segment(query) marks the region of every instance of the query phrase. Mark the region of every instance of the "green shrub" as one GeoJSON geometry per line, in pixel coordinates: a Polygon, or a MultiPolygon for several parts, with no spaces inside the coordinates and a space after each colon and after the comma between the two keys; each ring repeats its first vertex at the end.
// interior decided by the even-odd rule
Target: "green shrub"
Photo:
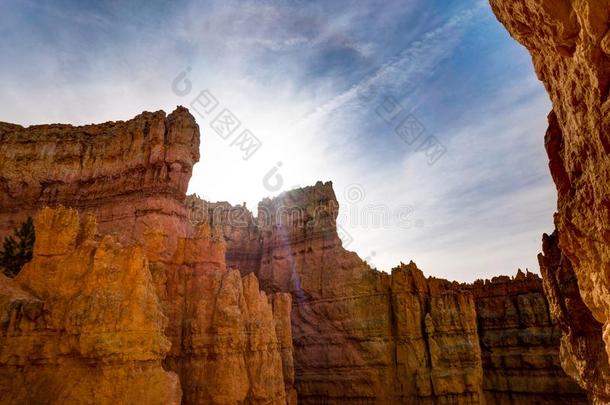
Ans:
{"type": "Polygon", "coordinates": [[[5,275],[9,277],[15,277],[26,263],[32,259],[33,248],[35,240],[35,233],[33,221],[30,216],[21,226],[15,229],[12,236],[7,236],[4,240],[3,245],[3,249],[0,253],[0,267],[5,275]]]}

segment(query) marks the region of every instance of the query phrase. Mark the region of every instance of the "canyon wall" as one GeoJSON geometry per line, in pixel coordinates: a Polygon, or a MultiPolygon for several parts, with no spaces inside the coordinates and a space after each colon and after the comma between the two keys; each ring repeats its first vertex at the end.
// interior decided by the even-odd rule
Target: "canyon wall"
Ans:
{"type": "Polygon", "coordinates": [[[543,254],[539,254],[539,261],[544,280],[544,289],[550,305],[551,310],[563,334],[561,340],[561,364],[565,371],[584,388],[590,393],[595,403],[607,403],[604,398],[609,397],[608,388],[608,382],[610,378],[610,369],[603,339],[599,332],[602,325],[594,317],[581,298],[577,279],[571,263],[562,252],[558,245],[557,231],[551,235],[544,235],[543,242],[543,254]]]}
{"type": "Polygon", "coordinates": [[[582,390],[561,368],[559,349],[561,332],[558,325],[553,322],[543,290],[542,279],[533,273],[519,271],[513,279],[506,276],[495,277],[491,280],[477,281],[472,285],[472,291],[475,298],[484,373],[484,390],[488,404],[584,404],[586,400],[582,390]]]}
{"type": "MultiPolygon", "coordinates": [[[[0,122],[0,236],[4,236],[28,216],[33,216],[43,207],[64,205],[95,217],[104,241],[111,237],[116,251],[122,243],[128,253],[131,245],[147,263],[140,276],[152,281],[153,291],[147,287],[146,297],[154,293],[165,322],[156,324],[156,333],[163,338],[164,346],[149,357],[156,365],[149,374],[157,373],[145,387],[139,374],[128,375],[135,391],[149,389],[151,394],[173,384],[172,397],[161,392],[157,400],[165,404],[180,400],[184,403],[235,404],[281,404],[294,402],[291,336],[288,331],[290,299],[288,294],[267,294],[260,292],[255,276],[242,278],[239,272],[225,267],[225,243],[222,236],[207,225],[193,226],[188,217],[184,199],[193,164],[199,159],[199,128],[186,109],[180,107],[167,117],[164,112],[144,113],[129,121],[77,127],[56,124],[25,128],[0,122]]],[[[20,342],[44,350],[44,356],[53,358],[55,370],[66,378],[61,389],[69,390],[72,357],[69,346],[44,348],[45,341],[79,333],[71,325],[53,324],[51,329],[36,317],[29,323],[5,324],[2,337],[15,343],[2,348],[6,361],[0,363],[0,397],[11,397],[28,386],[12,384],[15,379],[27,382],[33,379],[26,371],[30,359],[37,367],[39,360],[26,354],[19,358],[20,342]],[[32,341],[8,339],[21,334],[23,329],[32,341]],[[30,337],[29,330],[38,331],[30,337]]],[[[126,266],[109,258],[105,265],[111,273],[107,279],[96,277],[98,293],[111,301],[85,296],[87,307],[80,307],[74,323],[119,308],[138,306],[142,300],[126,291],[133,280],[126,279],[121,291],[115,291],[116,280],[128,276],[126,266]]],[[[20,279],[30,273],[44,278],[58,266],[47,268],[44,260],[35,260],[16,280],[0,279],[0,284],[8,283],[6,301],[5,319],[20,315],[23,289],[27,290],[29,300],[47,305],[44,290],[37,291],[20,279]]],[[[91,373],[107,373],[116,369],[125,375],[145,366],[132,362],[129,369],[104,368],[105,357],[85,359],[91,373]]],[[[126,343],[110,334],[101,337],[107,346],[118,345],[117,350],[130,345],[147,347],[144,341],[130,340],[126,343]]],[[[73,262],[66,261],[61,282],[87,271],[73,262]]],[[[54,392],[56,385],[42,368],[39,392],[54,392]]],[[[75,390],[71,402],[99,399],[88,392],[75,390]]],[[[50,318],[63,317],[64,304],[47,308],[50,318]]],[[[44,220],[39,218],[36,223],[37,238],[45,238],[44,220]]],[[[54,221],[49,234],[62,232],[65,223],[54,221]]],[[[136,403],[135,396],[119,399],[113,394],[112,401],[118,403],[136,403]]],[[[62,288],[60,280],[48,288],[62,288]]],[[[124,312],[137,318],[137,312],[124,312]]]]}
{"type": "Polygon", "coordinates": [[[392,403],[441,403],[445,402],[476,403],[481,395],[481,370],[473,299],[469,293],[451,289],[449,284],[426,280],[414,264],[394,269],[391,275],[373,270],[354,253],[344,250],[337,234],[336,220],[338,206],[331,183],[319,183],[315,186],[285,193],[276,198],[263,200],[258,207],[261,259],[257,274],[265,291],[291,292],[294,300],[292,318],[297,388],[301,403],[342,403],[354,401],[392,403]]]}
{"type": "Polygon", "coordinates": [[[191,218],[211,224],[224,233],[227,245],[226,262],[241,269],[242,274],[256,273],[264,290],[268,292],[290,292],[293,298],[292,321],[297,389],[300,403],[490,403],[507,404],[538,403],[551,404],[564,403],[585,404],[587,396],[562,370],[559,361],[559,327],[552,322],[543,292],[542,279],[532,274],[518,273],[514,279],[505,277],[469,285],[425,277],[414,263],[402,264],[388,274],[373,270],[354,253],[344,249],[338,236],[336,222],[338,206],[331,183],[318,183],[314,186],[287,192],[274,199],[265,199],[259,204],[256,218],[243,206],[232,206],[227,203],[210,203],[193,196],[187,198],[191,218]]]}
{"type": "Polygon", "coordinates": [[[545,287],[553,301],[551,307],[553,314],[562,325],[563,333],[561,355],[565,370],[593,394],[593,400],[602,403],[610,403],[610,379],[606,378],[610,348],[610,162],[610,152],[610,3],[606,0],[490,0],[493,11],[512,36],[529,50],[538,79],[543,82],[554,107],[548,116],[549,124],[544,143],[550,160],[549,167],[558,192],[558,203],[555,223],[557,230],[553,239],[554,249],[547,236],[547,246],[552,259],[542,259],[545,270],[545,287]],[[600,339],[605,343],[605,354],[599,351],[600,339]],[[585,326],[584,319],[595,319],[595,323],[585,326]]]}
{"type": "MultiPolygon", "coordinates": [[[[338,206],[331,183],[320,183],[261,201],[256,217],[243,206],[208,202],[184,195],[192,167],[198,158],[199,132],[193,117],[182,107],[171,114],[144,113],[130,121],[80,127],[61,125],[24,127],[0,123],[0,232],[4,235],[27,216],[44,210],[36,216],[37,239],[33,261],[14,279],[0,278],[0,397],[20,402],[76,403],[88,400],[95,403],[294,404],[298,401],[305,404],[392,403],[453,404],[586,403],[585,395],[559,368],[559,331],[576,330],[569,316],[553,324],[539,278],[530,274],[467,285],[425,277],[413,262],[399,265],[389,274],[372,269],[354,253],[344,249],[337,232],[338,206]],[[70,375],[82,376],[82,384],[76,389],[70,375]]],[[[549,308],[565,307],[565,291],[569,284],[565,277],[558,280],[549,308]]],[[[590,360],[588,366],[578,363],[567,373],[581,382],[591,380],[591,373],[580,374],[582,367],[598,370],[590,360]]],[[[587,340],[595,323],[577,330],[592,350],[600,350],[601,340],[587,340]]],[[[558,254],[550,249],[541,259],[550,273],[556,272],[558,254]]],[[[575,342],[562,340],[562,353],[574,348],[575,342]]]]}
{"type": "Polygon", "coordinates": [[[38,215],[35,222],[37,236],[33,258],[13,280],[0,275],[0,401],[4,404],[33,404],[52,403],[71,404],[88,403],[105,404],[126,403],[179,404],[182,395],[177,374],[163,370],[161,362],[170,347],[170,341],[162,334],[167,321],[155,292],[147,261],[140,247],[121,245],[112,235],[97,239],[95,219],[91,216],[80,218],[76,211],[62,208],[54,210],[46,208],[38,215]]]}
{"type": "MultiPolygon", "coordinates": [[[[26,128],[14,124],[0,123],[0,237],[4,237],[27,216],[33,216],[41,207],[62,205],[94,213],[101,232],[116,233],[121,240],[140,240],[150,224],[160,224],[161,228],[171,230],[168,234],[185,235],[190,231],[183,202],[193,166],[199,160],[199,129],[194,119],[185,108],[180,107],[167,116],[164,112],[145,112],[128,121],[110,122],[96,125],[76,126],[59,124],[30,126],[26,128]]],[[[174,245],[178,237],[172,237],[169,245],[174,245]]],[[[168,246],[169,255],[175,246],[168,246]]]]}

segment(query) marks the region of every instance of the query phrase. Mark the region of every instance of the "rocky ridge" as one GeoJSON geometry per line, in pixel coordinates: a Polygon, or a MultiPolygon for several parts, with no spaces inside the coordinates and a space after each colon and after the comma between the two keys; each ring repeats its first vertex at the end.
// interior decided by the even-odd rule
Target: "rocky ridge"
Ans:
{"type": "Polygon", "coordinates": [[[344,249],[337,233],[338,206],[331,183],[319,183],[314,186],[290,191],[260,203],[256,217],[243,206],[232,206],[227,203],[210,203],[193,196],[187,198],[191,218],[211,224],[223,232],[227,244],[226,259],[229,264],[240,268],[242,275],[256,273],[264,290],[270,292],[290,292],[293,298],[292,321],[297,389],[301,403],[349,403],[355,401],[375,403],[483,403],[516,404],[525,401],[540,403],[587,403],[582,391],[562,370],[559,361],[559,327],[551,321],[540,278],[531,273],[518,273],[515,278],[501,277],[468,285],[425,277],[414,263],[402,264],[389,274],[373,270],[355,254],[344,249]]]}

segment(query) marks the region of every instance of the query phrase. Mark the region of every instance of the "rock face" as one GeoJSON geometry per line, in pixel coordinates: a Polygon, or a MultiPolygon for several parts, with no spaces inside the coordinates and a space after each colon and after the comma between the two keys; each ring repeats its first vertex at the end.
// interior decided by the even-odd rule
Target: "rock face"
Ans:
{"type": "MultiPolygon", "coordinates": [[[[114,378],[124,374],[124,385],[132,384],[133,396],[122,399],[116,395],[107,400],[117,403],[156,403],[145,395],[137,398],[137,390],[150,390],[150,396],[161,390],[172,388],[173,397],[156,395],[161,404],[180,401],[180,385],[183,393],[181,403],[234,404],[284,404],[287,398],[294,403],[291,336],[288,330],[290,298],[287,294],[267,295],[259,291],[258,282],[253,275],[242,279],[239,272],[225,267],[225,243],[219,233],[206,226],[193,226],[186,213],[185,193],[193,165],[199,157],[199,129],[186,109],[180,107],[167,117],[164,112],[144,113],[129,121],[77,127],[66,125],[37,126],[26,128],[10,124],[0,124],[0,236],[4,236],[18,223],[44,206],[66,205],[93,215],[99,223],[99,232],[114,236],[102,238],[102,253],[112,237],[114,252],[122,246],[139,246],[119,258],[140,257],[146,264],[145,276],[153,288],[145,293],[154,296],[164,322],[155,324],[156,333],[164,345],[148,357],[156,362],[150,378],[129,373],[129,368],[93,368],[91,372],[114,378]],[[173,378],[170,383],[161,379],[167,376],[173,378]],[[123,373],[111,376],[115,369],[123,373]]],[[[90,288],[108,292],[107,302],[94,295],[71,322],[80,323],[82,318],[143,305],[139,297],[113,291],[115,280],[127,277],[120,262],[112,263],[105,263],[111,275],[104,279],[95,275],[90,288]]],[[[8,390],[12,378],[34,378],[22,372],[30,359],[26,353],[20,358],[20,343],[5,347],[6,361],[0,364],[4,387],[8,390]]],[[[54,255],[59,234],[63,235],[65,224],[55,221],[46,234],[43,219],[38,219],[36,228],[37,242],[46,240],[54,255]]],[[[84,272],[75,261],[65,263],[65,278],[46,288],[59,288],[61,283],[84,272]]],[[[74,390],[72,402],[107,403],[87,392],[74,390]]],[[[101,335],[99,345],[109,351],[114,343],[123,349],[122,336],[101,335]]],[[[31,274],[45,274],[44,260],[34,260],[17,282],[31,274]]],[[[38,392],[46,394],[56,389],[45,373],[40,379],[38,392]]],[[[42,350],[54,360],[71,348],[66,345],[42,350]]],[[[54,372],[64,376],[71,371],[66,361],[57,361],[54,372]]],[[[30,347],[44,347],[45,333],[31,337],[30,347]]],[[[129,344],[146,351],[146,342],[135,333],[129,344]]],[[[86,359],[85,365],[98,367],[106,360],[103,353],[100,358],[86,359]]],[[[62,306],[49,308],[51,318],[65,316],[62,306]]],[[[7,294],[8,310],[22,299],[7,294]]],[[[32,300],[45,300],[27,283],[32,300]]],[[[12,282],[2,279],[0,285],[8,283],[7,291],[13,291],[12,282]]],[[[5,332],[10,335],[21,333],[13,326],[5,332]]],[[[122,288],[129,289],[133,280],[126,279],[122,288]]],[[[43,279],[28,278],[28,283],[41,283],[43,279]]],[[[28,331],[34,327],[19,324],[18,328],[28,331]]],[[[132,369],[144,368],[138,363],[129,363],[132,369]]],[[[54,323],[56,329],[71,327],[54,323]]],[[[139,316],[133,310],[124,316],[139,316]]],[[[137,354],[135,360],[150,360],[137,354]]],[[[18,284],[17,297],[22,293],[18,284]]]]}
{"type": "Polygon", "coordinates": [[[603,0],[596,1],[540,0],[490,0],[494,12],[515,39],[525,46],[531,54],[537,75],[544,84],[553,104],[545,142],[550,161],[550,170],[558,191],[558,212],[555,217],[558,245],[562,253],[561,265],[548,263],[545,270],[549,281],[547,291],[552,292],[556,304],[576,300],[575,285],[568,274],[572,271],[577,280],[579,294],[584,304],[551,306],[554,316],[565,325],[561,328],[566,335],[563,340],[562,361],[570,375],[578,376],[577,380],[594,394],[594,401],[609,402],[610,382],[608,378],[602,379],[608,364],[603,364],[610,350],[610,162],[610,30],[610,2],[603,0]],[[573,344],[586,341],[595,346],[600,337],[604,342],[606,354],[602,359],[587,356],[598,356],[597,349],[586,350],[573,344]],[[593,317],[600,327],[582,327],[579,320],[593,317]],[[587,310],[591,316],[584,317],[587,310]]]}
{"type": "Polygon", "coordinates": [[[481,368],[477,340],[474,306],[472,295],[427,282],[415,265],[397,267],[391,276],[371,269],[354,253],[344,250],[336,231],[337,202],[330,183],[319,183],[313,187],[286,193],[277,198],[264,200],[259,206],[258,218],[261,222],[261,262],[257,273],[265,290],[290,292],[295,300],[292,316],[297,385],[301,403],[318,403],[322,400],[332,403],[360,400],[393,403],[454,401],[475,402],[480,395],[481,368]]]}
{"type": "Polygon", "coordinates": [[[116,233],[121,240],[140,239],[149,223],[155,223],[180,235],[188,234],[188,223],[183,202],[193,166],[199,159],[199,128],[186,108],[180,107],[167,116],[162,110],[154,113],[145,112],[131,120],[76,127],[58,124],[24,127],[0,122],[0,237],[4,237],[27,216],[34,216],[41,207],[63,205],[95,213],[101,232],[116,233]]]}
{"type": "Polygon", "coordinates": [[[287,366],[283,368],[282,359],[287,356],[292,357],[291,347],[285,347],[285,335],[280,342],[277,336],[276,323],[281,332],[285,324],[290,322],[289,314],[282,306],[290,305],[290,297],[286,294],[271,295],[269,300],[266,294],[260,291],[256,277],[252,274],[242,278],[238,270],[228,270],[224,265],[224,240],[207,226],[201,225],[195,237],[180,239],[174,256],[168,261],[155,262],[155,277],[169,317],[177,321],[170,323],[167,334],[172,342],[172,349],[164,363],[168,368],[177,372],[183,385],[184,403],[203,404],[285,404],[284,372],[289,380],[294,372],[287,366]],[[277,301],[275,312],[272,300],[277,301]]]}
{"type": "Polygon", "coordinates": [[[247,208],[242,205],[233,206],[227,202],[209,202],[201,199],[191,194],[186,200],[189,217],[193,223],[206,223],[220,231],[227,243],[226,262],[228,267],[239,269],[243,276],[253,272],[257,273],[261,263],[260,232],[257,220],[247,208]]]}
{"type": "Polygon", "coordinates": [[[391,275],[373,270],[354,253],[344,250],[336,229],[337,203],[331,183],[319,183],[315,186],[284,193],[278,198],[264,200],[259,206],[257,219],[241,206],[233,207],[225,203],[208,203],[189,196],[189,206],[196,212],[191,215],[213,223],[224,232],[227,243],[227,263],[240,267],[242,274],[256,273],[266,292],[290,292],[293,299],[291,319],[297,390],[301,404],[376,403],[478,403],[482,401],[482,371],[476,326],[475,304],[471,293],[443,280],[426,279],[413,263],[396,268],[391,275]]]}
{"type": "Polygon", "coordinates": [[[504,276],[474,283],[472,290],[475,298],[484,372],[484,391],[488,404],[582,404],[587,402],[579,386],[562,371],[559,355],[560,328],[552,320],[542,288],[542,279],[536,275],[519,271],[514,279],[504,276]]]}
{"type": "Polygon", "coordinates": [[[539,255],[541,270],[544,277],[544,289],[549,301],[551,311],[563,333],[561,341],[561,360],[564,370],[575,380],[590,393],[595,402],[602,403],[610,396],[607,383],[610,378],[610,368],[608,364],[608,357],[599,331],[602,325],[595,319],[584,303],[579,293],[578,284],[571,262],[563,255],[558,245],[558,238],[556,232],[550,236],[545,235],[543,241],[543,254],[539,255]]]}
{"type": "Polygon", "coordinates": [[[388,274],[373,270],[355,254],[344,249],[337,234],[336,220],[338,207],[331,183],[319,183],[314,186],[285,193],[274,199],[265,199],[259,205],[256,218],[242,206],[232,206],[227,203],[209,203],[192,196],[188,200],[192,218],[211,223],[223,232],[227,243],[227,263],[240,267],[242,274],[256,274],[266,292],[290,292],[293,298],[292,323],[297,388],[300,403],[486,403],[510,404],[531,403],[586,403],[586,397],[576,384],[562,371],[559,362],[559,328],[551,322],[540,279],[531,274],[466,285],[425,277],[415,264],[401,265],[388,274]]]}
{"type": "Polygon", "coordinates": [[[194,162],[198,159],[199,131],[187,110],[180,108],[171,114],[145,113],[130,121],[82,127],[56,125],[25,128],[0,123],[0,236],[43,207],[63,204],[77,209],[45,208],[37,215],[35,257],[14,280],[0,277],[0,397],[8,403],[74,403],[297,404],[316,404],[375,403],[461,404],[584,403],[585,397],[558,367],[559,330],[573,337],[562,341],[563,359],[578,357],[567,372],[601,399],[606,376],[590,356],[600,353],[603,343],[593,332],[599,324],[576,325],[570,312],[587,310],[573,299],[574,283],[561,253],[549,247],[541,261],[556,282],[546,286],[553,314],[566,309],[556,325],[551,321],[539,278],[524,275],[468,285],[425,277],[414,263],[402,264],[388,274],[372,269],[354,253],[344,249],[337,232],[338,206],[331,183],[321,183],[260,202],[256,218],[245,207],[186,198],[185,191],[194,162]]]}
{"type": "Polygon", "coordinates": [[[171,345],[163,333],[167,320],[162,311],[142,249],[136,246],[124,246],[111,236],[96,238],[95,220],[90,216],[80,219],[76,211],[61,208],[57,210],[45,209],[38,215],[35,224],[37,235],[33,258],[13,281],[4,277],[0,281],[0,395],[3,404],[46,403],[90,403],[103,404],[126,403],[179,404],[181,396],[180,384],[177,375],[162,368],[161,362],[171,345]]]}

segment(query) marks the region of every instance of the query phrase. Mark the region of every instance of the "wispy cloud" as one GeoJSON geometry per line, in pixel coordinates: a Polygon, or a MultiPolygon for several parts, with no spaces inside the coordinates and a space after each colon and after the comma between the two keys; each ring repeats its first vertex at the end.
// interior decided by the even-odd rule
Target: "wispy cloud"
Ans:
{"type": "Polygon", "coordinates": [[[348,90],[334,96],[307,114],[296,123],[296,125],[306,125],[312,121],[319,120],[335,112],[347,104],[358,100],[360,94],[373,87],[380,92],[387,92],[391,89],[399,88],[404,92],[415,86],[421,85],[433,72],[436,66],[452,54],[453,49],[460,43],[460,30],[475,18],[477,14],[485,10],[481,2],[463,11],[449,18],[440,27],[436,27],[425,33],[417,40],[411,43],[387,61],[381,63],[378,67],[369,62],[373,71],[370,75],[353,84],[348,90]]]}
{"type": "Polygon", "coordinates": [[[395,204],[411,204],[414,208],[413,218],[424,221],[424,227],[405,229],[351,229],[355,239],[353,247],[358,251],[375,250],[377,254],[375,264],[387,269],[405,257],[414,258],[423,269],[434,269],[434,274],[452,279],[469,280],[501,274],[509,274],[519,267],[537,271],[536,255],[540,248],[541,231],[552,228],[552,215],[555,205],[554,186],[549,178],[542,138],[545,128],[545,115],[551,105],[542,89],[532,89],[534,82],[530,78],[517,87],[506,88],[494,97],[499,101],[485,107],[482,114],[471,117],[458,126],[451,128],[452,136],[447,138],[449,154],[432,167],[427,166],[421,156],[409,154],[399,163],[390,164],[360,180],[367,191],[367,201],[391,201],[395,204]]]}
{"type": "Polygon", "coordinates": [[[251,208],[267,193],[261,178],[280,162],[284,189],[311,184],[318,180],[333,180],[340,202],[347,203],[343,191],[350,183],[362,184],[367,193],[364,203],[414,206],[414,218],[422,221],[423,227],[378,229],[356,227],[350,230],[354,239],[352,247],[364,258],[375,252],[373,262],[384,269],[414,258],[427,273],[462,280],[498,273],[512,273],[517,266],[534,268],[540,233],[549,230],[554,199],[541,142],[548,102],[530,67],[529,57],[502,30],[484,1],[470,0],[464,2],[381,0],[357,2],[247,1],[113,2],[90,4],[68,0],[43,2],[10,0],[0,5],[0,51],[11,62],[0,65],[4,90],[0,95],[0,119],[19,123],[70,122],[77,124],[129,118],[144,110],[173,109],[178,104],[188,105],[199,90],[208,89],[264,143],[260,151],[246,162],[212,131],[207,121],[198,119],[202,130],[202,161],[195,168],[190,190],[213,200],[246,201],[251,208]],[[447,145],[447,155],[431,168],[374,111],[385,94],[393,96],[447,145]],[[181,97],[171,92],[171,80],[188,66],[194,93],[181,97]],[[367,104],[358,95],[373,85],[381,98],[367,104]],[[489,80],[472,78],[487,69],[489,80]]]}

